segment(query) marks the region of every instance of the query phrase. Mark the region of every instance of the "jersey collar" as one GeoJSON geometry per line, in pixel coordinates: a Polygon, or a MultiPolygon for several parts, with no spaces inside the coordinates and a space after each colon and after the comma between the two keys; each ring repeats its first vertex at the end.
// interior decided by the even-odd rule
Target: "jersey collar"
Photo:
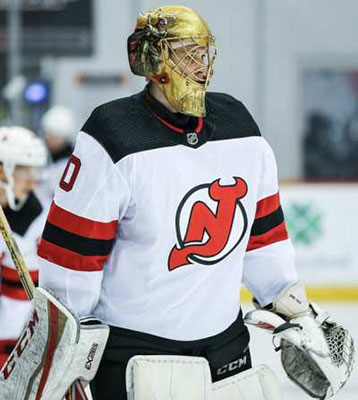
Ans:
{"type": "Polygon", "coordinates": [[[172,139],[178,143],[194,149],[199,147],[212,139],[215,129],[215,114],[212,108],[207,101],[206,104],[207,113],[205,118],[201,117],[190,116],[180,113],[172,113],[149,93],[148,86],[141,93],[143,103],[145,107],[154,120],[157,120],[157,124],[161,125],[167,133],[171,132],[172,139]]]}
{"type": "Polygon", "coordinates": [[[200,133],[203,127],[203,117],[198,117],[190,116],[180,113],[174,113],[170,111],[156,99],[150,94],[148,86],[144,89],[144,103],[146,107],[151,113],[154,117],[170,129],[178,133],[183,133],[186,131],[193,131],[197,133],[200,133]]]}

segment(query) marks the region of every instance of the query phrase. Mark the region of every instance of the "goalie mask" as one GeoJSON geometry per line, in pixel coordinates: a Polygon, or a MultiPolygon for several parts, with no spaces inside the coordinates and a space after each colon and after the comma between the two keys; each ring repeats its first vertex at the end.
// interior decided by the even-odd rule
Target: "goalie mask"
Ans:
{"type": "Polygon", "coordinates": [[[24,195],[20,198],[15,199],[15,192],[14,194],[16,176],[27,179],[30,174],[34,174],[36,172],[28,167],[32,167],[37,168],[45,166],[47,159],[47,151],[42,141],[31,131],[22,127],[15,126],[13,127],[4,127],[0,128],[0,164],[3,170],[4,180],[0,180],[0,188],[3,188],[10,208],[17,212],[23,206],[26,201],[28,196],[24,195]]]}
{"type": "Polygon", "coordinates": [[[206,22],[195,12],[188,8],[180,6],[164,6],[138,15],[135,31],[128,39],[128,47],[129,61],[132,72],[137,75],[144,76],[159,85],[167,100],[177,111],[188,115],[205,116],[205,94],[213,72],[213,65],[217,50],[214,39],[206,22]]]}

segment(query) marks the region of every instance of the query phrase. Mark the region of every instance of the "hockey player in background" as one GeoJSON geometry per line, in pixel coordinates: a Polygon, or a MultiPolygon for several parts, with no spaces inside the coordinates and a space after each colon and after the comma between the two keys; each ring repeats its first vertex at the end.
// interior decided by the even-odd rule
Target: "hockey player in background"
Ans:
{"type": "Polygon", "coordinates": [[[42,134],[49,152],[49,164],[46,169],[45,174],[46,177],[37,188],[36,192],[44,202],[51,202],[54,195],[55,189],[58,184],[69,157],[71,156],[73,149],[73,141],[75,134],[75,120],[71,109],[65,106],[57,105],[50,108],[43,116],[41,120],[41,124],[42,134]]]}
{"type": "Polygon", "coordinates": [[[252,367],[249,348],[249,334],[244,322],[238,296],[242,283],[253,292],[258,310],[249,313],[245,319],[249,323],[274,330],[274,336],[289,362],[286,369],[291,378],[313,396],[323,398],[335,394],[348,378],[352,364],[354,349],[348,332],[331,321],[324,312],[308,304],[303,284],[297,281],[292,250],[280,204],[275,158],[269,144],[262,136],[254,120],[241,102],[227,94],[206,92],[212,73],[216,50],[215,42],[205,21],[191,9],[179,6],[164,6],[139,15],[135,31],[128,39],[129,63],[134,74],[146,77],[148,84],[143,91],[128,98],[119,99],[97,107],[84,125],[55,195],[39,247],[41,288],[35,292],[36,313],[29,323],[29,336],[32,326],[38,324],[27,351],[4,369],[0,392],[8,390],[31,359],[28,354],[39,354],[36,372],[42,379],[21,383],[25,389],[46,399],[57,400],[76,378],[92,379],[91,388],[94,399],[106,400],[187,399],[277,400],[281,398],[274,374],[266,366],[252,367]],[[89,314],[101,319],[105,325],[82,319],[89,314]],[[42,337],[48,337],[49,346],[42,337]]]}
{"type": "MultiPolygon", "coordinates": [[[[38,272],[37,245],[42,232],[46,217],[41,204],[33,193],[38,177],[38,168],[45,165],[47,157],[45,146],[33,133],[22,127],[1,127],[0,132],[0,202],[21,251],[29,267],[31,276],[36,285],[38,280],[38,272]]],[[[27,298],[4,241],[0,238],[0,368],[16,343],[30,315],[31,305],[27,298]]]]}

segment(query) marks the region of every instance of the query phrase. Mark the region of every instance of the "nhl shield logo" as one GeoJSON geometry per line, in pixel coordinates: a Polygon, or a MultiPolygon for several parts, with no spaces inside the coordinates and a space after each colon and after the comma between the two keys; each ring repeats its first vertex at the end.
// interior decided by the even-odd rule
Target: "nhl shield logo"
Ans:
{"type": "Polygon", "coordinates": [[[195,187],[186,194],[180,203],[176,213],[176,226],[177,244],[171,249],[168,259],[168,268],[171,272],[177,268],[196,263],[204,265],[212,265],[218,263],[230,254],[241,242],[247,230],[248,223],[246,211],[241,201],[246,195],[248,190],[247,183],[242,178],[234,177],[234,184],[225,185],[220,183],[219,179],[207,184],[203,184],[195,187]]]}
{"type": "Polygon", "coordinates": [[[189,145],[195,146],[199,141],[198,134],[195,132],[189,132],[191,133],[187,133],[187,141],[189,145]]]}

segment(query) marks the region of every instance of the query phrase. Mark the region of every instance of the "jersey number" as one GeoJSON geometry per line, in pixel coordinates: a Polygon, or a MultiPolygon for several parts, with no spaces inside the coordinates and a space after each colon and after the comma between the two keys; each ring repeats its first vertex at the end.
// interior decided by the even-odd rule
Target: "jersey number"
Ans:
{"type": "Polygon", "coordinates": [[[73,155],[69,158],[67,165],[66,166],[59,185],[63,190],[68,192],[72,190],[73,187],[79,173],[81,166],[81,162],[79,158],[73,155]]]}

